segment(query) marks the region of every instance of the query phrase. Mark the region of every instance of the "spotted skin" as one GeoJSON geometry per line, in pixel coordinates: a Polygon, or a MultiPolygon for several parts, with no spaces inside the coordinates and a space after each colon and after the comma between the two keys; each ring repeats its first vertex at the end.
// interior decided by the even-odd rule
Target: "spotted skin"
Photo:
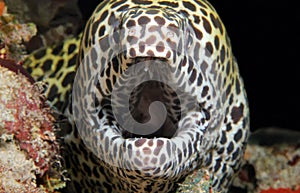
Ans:
{"type": "MultiPolygon", "coordinates": [[[[205,0],[189,1],[174,1],[121,0],[117,1],[103,1],[95,10],[88,22],[82,36],[80,48],[76,39],[71,40],[55,53],[52,49],[46,49],[34,54],[24,64],[38,80],[44,79],[49,84],[47,95],[54,106],[65,113],[70,121],[71,128],[64,138],[66,166],[71,178],[69,185],[71,192],[174,192],[179,181],[198,168],[206,168],[211,172],[212,186],[216,191],[226,192],[233,177],[239,169],[249,131],[249,111],[242,79],[239,74],[237,63],[232,53],[230,42],[224,26],[213,7],[205,0]],[[182,92],[176,96],[170,87],[160,83],[151,83],[139,86],[130,98],[130,108],[134,117],[140,121],[146,121],[149,117],[144,107],[158,98],[165,103],[168,112],[166,121],[158,133],[144,137],[125,131],[118,123],[112,111],[110,98],[115,87],[131,80],[140,81],[144,78],[143,68],[136,64],[140,62],[146,63],[150,76],[156,73],[163,74],[162,79],[178,86],[182,92]],[[97,100],[96,105],[99,110],[96,120],[92,115],[79,116],[80,110],[92,108],[91,104],[83,99],[86,93],[84,85],[97,73],[99,68],[104,69],[99,76],[97,100]],[[71,91],[71,83],[65,80],[75,76],[75,70],[80,78],[73,86],[73,90],[80,91],[73,96],[72,106],[67,96],[71,91]],[[196,105],[188,106],[188,100],[181,103],[188,109],[181,115],[178,100],[181,95],[185,98],[190,97],[196,101],[196,105]],[[78,123],[76,126],[85,131],[85,137],[79,134],[73,121],[82,120],[93,124],[78,123]],[[133,66],[137,67],[135,76],[126,73],[133,66]],[[77,65],[69,64],[70,59],[78,55],[77,65]],[[97,125],[96,131],[100,135],[95,135],[91,125],[97,125]],[[70,108],[64,108],[61,102],[66,102],[70,108]],[[148,95],[150,88],[156,90],[148,95]],[[76,46],[75,50],[70,48],[71,44],[76,46]],[[48,65],[48,59],[52,64],[51,69],[48,65]],[[94,142],[87,144],[85,140],[94,142]],[[100,65],[96,61],[103,61],[100,65]]],[[[121,100],[121,96],[115,101],[121,100]]]]}
{"type": "Polygon", "coordinates": [[[24,62],[24,66],[37,81],[43,81],[46,87],[45,90],[45,94],[53,107],[60,111],[63,111],[65,102],[71,92],[72,84],[74,80],[76,69],[76,65],[78,54],[81,35],[77,37],[68,39],[66,43],[47,48],[42,48],[36,51],[27,58],[24,62]]]}

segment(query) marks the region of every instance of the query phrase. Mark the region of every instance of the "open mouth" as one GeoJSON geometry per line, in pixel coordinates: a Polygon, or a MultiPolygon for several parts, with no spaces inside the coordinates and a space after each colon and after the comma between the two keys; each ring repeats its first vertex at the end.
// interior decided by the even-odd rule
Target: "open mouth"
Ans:
{"type": "MultiPolygon", "coordinates": [[[[180,101],[175,91],[168,93],[164,88],[169,86],[163,83],[158,81],[151,80],[141,84],[132,91],[131,95],[135,97],[130,97],[129,104],[130,102],[129,108],[131,115],[136,122],[143,123],[151,122],[155,125],[158,125],[158,122],[163,122],[159,128],[153,128],[153,132],[149,134],[143,135],[138,134],[131,132],[125,130],[121,135],[125,138],[137,138],[141,137],[148,138],[161,137],[168,138],[172,138],[175,133],[177,128],[178,120],[180,120],[180,101]],[[157,102],[161,103],[159,104],[165,106],[165,110],[154,105],[157,102]],[[164,110],[168,112],[165,120],[160,120],[163,116],[164,110]],[[150,109],[151,104],[155,107],[150,109]]],[[[173,91],[169,87],[168,90],[173,91]]]]}
{"type": "Polygon", "coordinates": [[[145,57],[137,57],[131,58],[135,61],[133,62],[136,63],[147,61],[152,61],[156,60],[164,62],[167,62],[167,59],[162,57],[158,57],[149,56],[145,57]]]}
{"type": "Polygon", "coordinates": [[[111,98],[112,106],[117,106],[116,109],[113,109],[116,120],[119,123],[122,136],[124,139],[135,138],[156,138],[161,137],[171,139],[174,135],[178,127],[178,122],[181,117],[181,106],[179,97],[176,92],[176,83],[174,83],[175,87],[169,85],[172,80],[173,75],[167,59],[162,57],[156,57],[148,56],[146,57],[137,57],[133,58],[126,64],[128,67],[121,76],[122,83],[115,83],[111,98]],[[123,105],[120,109],[119,107],[123,105]]]}

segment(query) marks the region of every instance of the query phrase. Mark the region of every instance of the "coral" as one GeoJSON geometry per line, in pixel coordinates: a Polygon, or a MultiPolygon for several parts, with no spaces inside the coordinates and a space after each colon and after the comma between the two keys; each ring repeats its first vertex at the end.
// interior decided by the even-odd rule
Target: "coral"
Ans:
{"type": "MultiPolygon", "coordinates": [[[[2,135],[0,139],[0,193],[16,193],[23,192],[38,193],[42,193],[47,192],[42,188],[36,186],[35,165],[32,159],[27,159],[26,153],[19,149],[18,145],[12,141],[13,136],[8,136],[2,135]]],[[[0,127],[1,130],[4,129],[0,127]]]]}
{"type": "Polygon", "coordinates": [[[6,59],[7,57],[7,52],[8,48],[7,47],[4,43],[0,43],[0,59],[6,59]]]}
{"type": "Polygon", "coordinates": [[[240,173],[239,178],[235,179],[234,185],[242,188],[249,193],[300,193],[300,143],[299,139],[300,133],[298,132],[285,130],[284,132],[274,128],[269,129],[263,129],[259,132],[252,135],[246,149],[245,155],[246,165],[240,173]]]}
{"type": "Polygon", "coordinates": [[[5,10],[5,6],[6,8],[4,0],[0,0],[0,17],[2,15],[5,10]]]}
{"type": "Polygon", "coordinates": [[[79,8],[77,5],[77,0],[42,0],[44,1],[36,0],[9,0],[5,3],[7,3],[8,11],[15,15],[19,18],[21,22],[33,22],[42,28],[46,28],[55,26],[55,22],[60,24],[71,21],[75,24],[81,16],[79,8]],[[63,18],[61,17],[63,14],[63,18]]]}
{"type": "Polygon", "coordinates": [[[269,147],[253,146],[248,146],[247,150],[248,160],[254,167],[256,172],[256,177],[258,181],[258,190],[266,190],[271,188],[275,189],[284,188],[288,188],[292,189],[300,186],[300,175],[299,177],[300,169],[300,163],[297,158],[300,154],[300,148],[295,148],[298,146],[292,145],[287,145],[282,144],[269,147]],[[248,156],[250,155],[256,155],[254,156],[248,156]]]}
{"type": "MultiPolygon", "coordinates": [[[[55,134],[55,129],[53,123],[55,120],[45,102],[41,93],[41,86],[36,83],[32,84],[33,82],[21,67],[10,61],[0,59],[0,136],[11,136],[12,143],[16,145],[22,152],[26,154],[26,159],[33,163],[32,168],[27,170],[34,173],[40,184],[35,184],[35,187],[44,187],[47,192],[53,192],[57,189],[64,187],[65,182],[61,180],[63,177],[63,171],[60,164],[59,147],[55,134]],[[20,72],[24,72],[26,76],[20,73],[20,72]]],[[[16,159],[11,159],[12,164],[18,164],[16,159]]],[[[7,175],[2,173],[1,175],[7,175]]]]}
{"type": "Polygon", "coordinates": [[[80,28],[83,24],[81,13],[76,0],[45,0],[41,1],[39,0],[8,0],[7,2],[8,12],[14,15],[20,23],[33,23],[37,26],[38,32],[26,45],[27,50],[30,52],[43,46],[49,46],[60,43],[62,41],[67,38],[77,34],[80,28]]]}
{"type": "MultiPolygon", "coordinates": [[[[5,58],[12,59],[13,59],[19,62],[23,60],[27,55],[26,50],[25,43],[29,41],[37,32],[36,26],[32,23],[20,23],[16,18],[14,15],[3,13],[0,17],[0,48],[1,52],[5,49],[6,54],[5,58]]],[[[5,57],[1,56],[3,60],[4,58],[5,57]]],[[[4,54],[0,53],[0,56],[4,54]]]]}
{"type": "Polygon", "coordinates": [[[179,184],[179,188],[178,188],[177,192],[184,193],[214,193],[211,187],[211,181],[210,176],[208,171],[203,169],[200,169],[187,176],[183,183],[179,184]]]}

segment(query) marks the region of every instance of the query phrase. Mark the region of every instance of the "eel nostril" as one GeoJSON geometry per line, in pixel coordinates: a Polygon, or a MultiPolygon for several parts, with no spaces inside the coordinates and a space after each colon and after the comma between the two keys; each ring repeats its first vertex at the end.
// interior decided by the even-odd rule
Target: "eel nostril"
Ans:
{"type": "Polygon", "coordinates": [[[168,32],[167,32],[166,36],[169,38],[174,38],[175,37],[175,33],[170,31],[168,32]]]}
{"type": "Polygon", "coordinates": [[[130,29],[128,33],[128,35],[132,36],[135,35],[136,31],[136,29],[130,29]]]}

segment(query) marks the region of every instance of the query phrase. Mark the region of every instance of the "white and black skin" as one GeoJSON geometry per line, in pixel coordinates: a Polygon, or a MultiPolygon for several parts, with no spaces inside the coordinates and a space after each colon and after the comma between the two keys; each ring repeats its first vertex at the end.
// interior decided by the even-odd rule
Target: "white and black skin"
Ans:
{"type": "Polygon", "coordinates": [[[192,172],[201,168],[209,170],[212,180],[212,186],[215,191],[227,192],[230,182],[240,167],[249,130],[249,111],[242,78],[240,76],[236,60],[232,54],[230,42],[224,26],[214,8],[206,0],[180,0],[176,1],[154,0],[104,0],[96,9],[86,25],[80,45],[77,70],[72,91],[72,102],[65,112],[73,128],[64,136],[66,166],[70,177],[69,188],[71,192],[154,192],[174,192],[179,182],[192,172]]]}

